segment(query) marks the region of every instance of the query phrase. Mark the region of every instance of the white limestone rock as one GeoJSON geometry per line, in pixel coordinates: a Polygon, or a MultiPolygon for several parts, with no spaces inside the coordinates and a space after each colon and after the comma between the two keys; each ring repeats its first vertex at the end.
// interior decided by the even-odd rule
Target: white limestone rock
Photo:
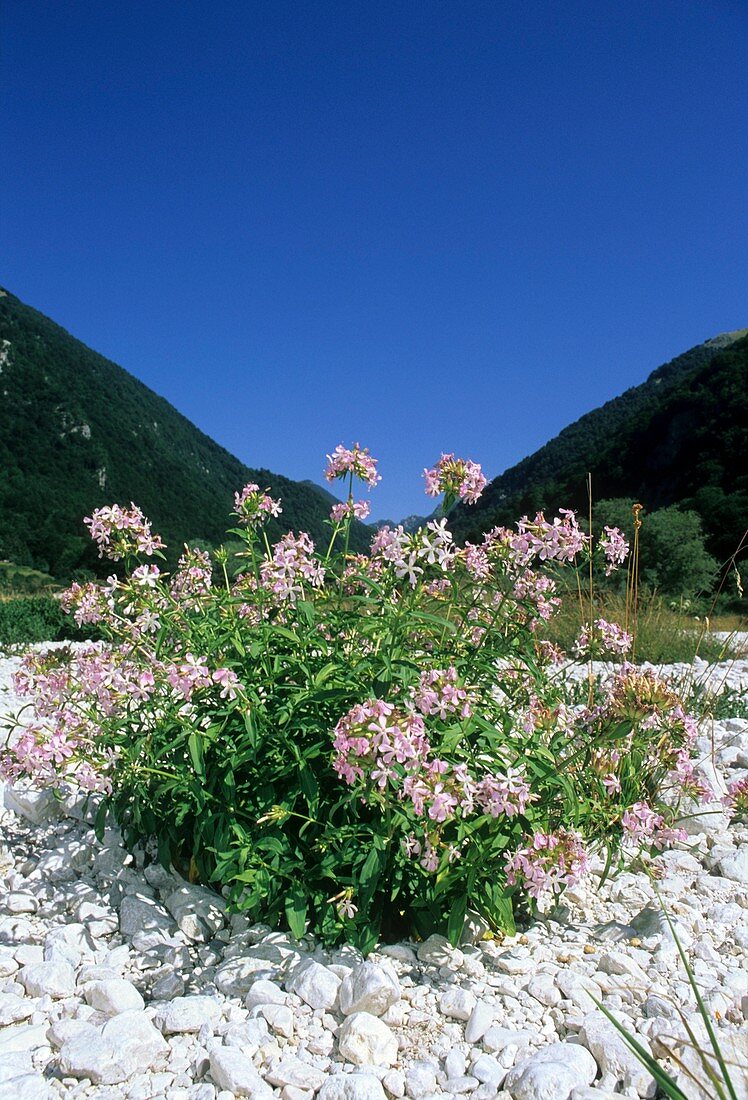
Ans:
{"type": "Polygon", "coordinates": [[[52,962],[47,961],[22,967],[18,977],[30,997],[39,997],[48,996],[55,999],[65,998],[73,995],[75,991],[75,973],[72,966],[65,962],[52,962]]]}
{"type": "Polygon", "coordinates": [[[164,1034],[170,1035],[175,1034],[197,1033],[206,1023],[212,1028],[221,1016],[221,1005],[209,996],[191,995],[176,998],[160,1007],[155,1017],[155,1022],[164,1034]]]}
{"type": "Polygon", "coordinates": [[[259,978],[272,973],[271,965],[268,960],[247,954],[241,955],[229,958],[220,965],[216,971],[215,982],[219,990],[228,996],[244,997],[259,978]]]}
{"type": "Polygon", "coordinates": [[[377,964],[371,961],[366,961],[357,966],[342,979],[339,995],[341,1012],[347,1016],[363,1010],[375,1016],[380,1016],[399,1000],[401,995],[400,983],[393,967],[385,962],[377,964]]]}
{"type": "Polygon", "coordinates": [[[253,982],[248,991],[245,998],[245,1006],[250,1010],[260,1005],[283,1005],[287,1002],[288,996],[276,983],[265,979],[260,979],[253,982]]]}
{"type": "Polygon", "coordinates": [[[38,826],[47,824],[58,819],[60,815],[59,804],[52,790],[38,790],[17,786],[5,788],[3,794],[4,807],[38,826]]]}
{"type": "Polygon", "coordinates": [[[264,1004],[257,1007],[253,1012],[266,1021],[272,1031],[290,1040],[294,1034],[294,1015],[291,1009],[287,1005],[275,1004],[264,1004]]]}
{"type": "MultiPolygon", "coordinates": [[[[386,1100],[386,1095],[382,1085],[377,1077],[371,1074],[354,1074],[337,1074],[328,1076],[317,1094],[317,1100],[386,1100]]],[[[398,1095],[396,1092],[390,1095],[398,1095]]]]}
{"type": "Polygon", "coordinates": [[[476,997],[470,992],[459,987],[447,988],[441,996],[439,1003],[439,1010],[444,1016],[463,1021],[469,1020],[476,1006],[476,997]]]}
{"type": "MultiPolygon", "coordinates": [[[[585,1016],[580,1032],[580,1039],[593,1055],[604,1075],[628,1088],[633,1088],[639,1097],[653,1097],[656,1093],[656,1082],[626,1043],[622,1037],[602,1012],[596,1011],[585,1016]]],[[[649,1043],[643,1035],[637,1035],[637,1040],[651,1054],[649,1043]]]]}
{"type": "Polygon", "coordinates": [[[719,863],[719,871],[726,878],[741,884],[748,884],[748,847],[742,846],[733,853],[722,858],[719,863]]]}
{"type": "Polygon", "coordinates": [[[417,947],[417,957],[420,962],[432,966],[451,966],[457,970],[462,963],[463,959],[462,952],[453,948],[445,936],[433,934],[417,947]]]}
{"type": "Polygon", "coordinates": [[[286,982],[286,990],[297,995],[313,1009],[333,1010],[337,1005],[341,983],[341,979],[328,968],[311,959],[305,959],[293,970],[286,982]]]}
{"type": "Polygon", "coordinates": [[[124,897],[120,906],[119,921],[120,931],[123,937],[131,939],[137,934],[142,932],[155,931],[170,934],[175,931],[176,925],[168,911],[152,898],[142,894],[136,895],[132,894],[124,897]]]}
{"type": "Polygon", "coordinates": [[[34,1001],[28,998],[19,996],[13,993],[0,993],[0,1027],[5,1027],[9,1025],[21,1022],[32,1016],[36,1009],[36,1005],[34,1001]]]}
{"type": "Polygon", "coordinates": [[[282,1088],[288,1086],[307,1091],[316,1092],[322,1085],[326,1078],[326,1074],[316,1067],[294,1056],[288,1056],[267,1072],[265,1076],[268,1083],[282,1088]]]}
{"type": "Polygon", "coordinates": [[[255,1098],[255,1100],[270,1100],[273,1096],[273,1091],[260,1075],[250,1059],[238,1049],[227,1047],[216,1047],[210,1051],[210,1074],[217,1086],[235,1096],[255,1098]]]}
{"type": "Polygon", "coordinates": [[[405,1070],[406,1093],[413,1100],[423,1100],[437,1092],[436,1069],[432,1064],[424,1061],[420,1061],[412,1064],[405,1070]]]}
{"type": "Polygon", "coordinates": [[[66,1041],[60,1051],[60,1070],[66,1077],[87,1078],[94,1084],[112,1085],[122,1083],[139,1071],[140,1067],[139,1063],[128,1057],[100,1035],[80,1034],[66,1041]]]}
{"type": "Polygon", "coordinates": [[[597,1064],[589,1051],[578,1045],[570,1043],[555,1043],[542,1048],[510,1070],[503,1083],[504,1089],[516,1100],[568,1100],[574,1088],[591,1084],[597,1074],[597,1064]]]}
{"type": "Polygon", "coordinates": [[[358,1012],[346,1018],[338,1033],[338,1045],[341,1056],[346,1060],[356,1065],[393,1066],[398,1059],[398,1042],[390,1028],[379,1019],[367,1012],[358,1012]]]}
{"type": "Polygon", "coordinates": [[[87,1003],[100,1012],[108,1016],[114,1016],[120,1013],[131,1011],[141,1011],[144,1007],[144,1000],[135,986],[130,982],[121,978],[115,978],[103,981],[96,981],[86,986],[85,995],[87,1003]]]}
{"type": "Polygon", "coordinates": [[[0,1085],[0,1094],[16,1100],[58,1100],[59,1094],[40,1073],[31,1072],[13,1078],[0,1085]]]}
{"type": "Polygon", "coordinates": [[[472,1010],[465,1029],[465,1041],[473,1045],[481,1040],[494,1021],[496,1015],[495,1008],[482,1000],[478,1000],[472,1010]]]}
{"type": "Polygon", "coordinates": [[[174,918],[178,926],[188,939],[194,942],[206,942],[213,938],[224,926],[226,917],[226,902],[218,895],[202,886],[185,883],[169,894],[165,901],[165,905],[174,918]]]}

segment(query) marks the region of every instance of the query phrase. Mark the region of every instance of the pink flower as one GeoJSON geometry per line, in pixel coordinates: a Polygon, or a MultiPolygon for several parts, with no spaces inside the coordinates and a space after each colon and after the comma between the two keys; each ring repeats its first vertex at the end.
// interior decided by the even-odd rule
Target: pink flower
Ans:
{"type": "Polygon", "coordinates": [[[309,535],[303,532],[297,537],[290,531],[274,546],[271,558],[264,561],[261,566],[261,577],[263,584],[267,586],[279,602],[294,603],[303,596],[305,583],[314,588],[320,588],[324,586],[325,570],[321,563],[314,556],[314,544],[309,535]]]}
{"type": "Polygon", "coordinates": [[[731,817],[748,817],[748,776],[741,779],[736,780],[728,784],[727,792],[722,801],[729,813],[731,817]]]}
{"type": "Polygon", "coordinates": [[[237,688],[239,685],[239,679],[233,671],[227,668],[219,668],[213,672],[211,677],[214,683],[221,687],[221,698],[233,700],[237,697],[237,688]]]}
{"type": "Polygon", "coordinates": [[[150,524],[136,504],[131,503],[130,509],[125,509],[117,504],[95,510],[91,516],[84,519],[93,540],[99,544],[99,557],[107,557],[116,561],[130,554],[143,553],[150,556],[165,545],[158,536],[152,534],[150,524]]]}
{"type": "Polygon", "coordinates": [[[418,687],[410,690],[414,706],[424,715],[438,715],[444,720],[448,714],[457,714],[465,719],[472,713],[471,702],[467,691],[458,685],[458,672],[451,666],[445,670],[432,669],[422,673],[418,687]]]}
{"type": "Polygon", "coordinates": [[[542,560],[573,561],[575,557],[589,545],[589,537],[582,532],[578,525],[575,513],[568,509],[560,509],[560,515],[554,519],[552,524],[546,521],[543,513],[539,512],[531,522],[526,515],[517,524],[519,534],[514,541],[517,549],[531,555],[536,555],[542,560]]]}
{"type": "Polygon", "coordinates": [[[330,517],[335,523],[339,523],[348,517],[356,518],[363,521],[369,516],[371,507],[368,501],[356,501],[350,500],[346,503],[338,503],[334,505],[331,510],[330,517]]]}
{"type": "Polygon", "coordinates": [[[607,652],[615,654],[626,654],[632,646],[633,637],[619,625],[600,618],[594,622],[594,631],[590,630],[589,623],[583,626],[574,645],[575,654],[581,658],[589,654],[595,655],[601,652],[607,652]]]}
{"type": "Polygon", "coordinates": [[[377,460],[371,456],[367,448],[361,448],[357,442],[352,449],[346,449],[341,443],[336,447],[332,455],[327,455],[328,464],[325,471],[325,478],[331,482],[336,479],[343,478],[350,474],[362,480],[371,487],[375,487],[382,477],[377,473],[377,460]]]}
{"type": "Polygon", "coordinates": [[[281,503],[260,490],[258,485],[254,483],[247,483],[240,493],[234,493],[235,514],[239,516],[241,522],[246,526],[254,528],[260,525],[270,516],[276,517],[282,513],[281,503]]]}
{"type": "Polygon", "coordinates": [[[686,839],[688,835],[684,829],[667,826],[663,815],[656,812],[646,803],[641,801],[634,804],[624,812],[621,821],[624,833],[628,839],[648,842],[651,846],[662,848],[675,841],[686,839]]]}
{"type": "Polygon", "coordinates": [[[506,862],[507,882],[512,885],[522,882],[530,895],[538,899],[544,892],[575,884],[588,869],[588,860],[579,834],[572,830],[559,829],[554,833],[535,832],[530,845],[515,852],[506,862]]]}
{"type": "Polygon", "coordinates": [[[481,495],[487,483],[479,464],[463,459],[456,459],[453,453],[443,453],[435,466],[429,469],[424,469],[423,475],[426,482],[426,494],[434,498],[444,492],[449,497],[457,497],[469,504],[475,503],[481,495]]]}
{"type": "Polygon", "coordinates": [[[629,552],[629,546],[623,534],[617,527],[604,526],[605,535],[600,540],[600,545],[608,564],[604,575],[608,576],[624,562],[629,552]]]}

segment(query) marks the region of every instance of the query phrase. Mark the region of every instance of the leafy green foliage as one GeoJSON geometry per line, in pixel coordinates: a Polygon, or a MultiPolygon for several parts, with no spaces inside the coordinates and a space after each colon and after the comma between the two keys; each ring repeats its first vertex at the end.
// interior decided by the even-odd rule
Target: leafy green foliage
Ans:
{"type": "MultiPolygon", "coordinates": [[[[329,493],[313,484],[295,482],[263,469],[251,470],[192,425],[168,403],[120,367],[86,347],[45,316],[27,306],[7,292],[0,293],[0,345],[3,397],[0,409],[0,556],[66,580],[81,570],[101,575],[104,566],[88,540],[81,520],[95,508],[115,500],[125,506],[133,499],[140,501],[178,557],[183,542],[199,539],[214,547],[221,543],[233,493],[252,480],[283,498],[284,512],[268,527],[271,538],[289,530],[306,530],[315,538],[324,538],[329,493]]],[[[351,529],[351,548],[364,549],[370,533],[358,522],[351,529]]]]}
{"type": "Polygon", "coordinates": [[[6,646],[63,640],[79,640],[91,635],[89,631],[81,631],[61,608],[59,600],[50,595],[34,595],[0,598],[0,646],[6,646]]]}
{"type": "MultiPolygon", "coordinates": [[[[494,928],[513,929],[516,909],[529,909],[543,892],[556,893],[583,873],[587,847],[618,848],[632,810],[634,827],[660,845],[672,835],[673,810],[659,802],[659,791],[687,752],[692,732],[676,695],[650,675],[625,670],[607,697],[580,709],[535,632],[549,608],[560,563],[589,551],[579,528],[570,520],[496,538],[477,553],[457,550],[447,528],[437,523],[412,535],[382,532],[372,558],[352,558],[345,552],[349,519],[335,525],[326,555],[314,554],[307,536],[286,537],[271,549],[257,520],[232,532],[242,544],[243,573],[233,577],[225,550],[218,553],[215,579],[205,555],[193,554],[174,578],[132,558],[117,584],[74,586],[66,600],[82,620],[98,621],[111,646],[80,653],[62,667],[53,654],[28,657],[21,680],[34,690],[46,720],[22,740],[22,758],[0,757],[0,770],[54,783],[46,738],[53,737],[63,779],[103,789],[129,843],[155,836],[161,861],[222,888],[249,917],[286,926],[296,936],[308,928],[329,941],[345,935],[367,952],[379,938],[441,931],[458,940],[468,904],[494,928]]],[[[116,554],[122,553],[133,530],[112,520],[99,539],[116,554]]]]}
{"type": "MultiPolygon", "coordinates": [[[[645,510],[640,513],[641,527],[639,533],[639,586],[671,596],[689,599],[711,592],[718,570],[718,563],[706,550],[701,519],[697,513],[673,505],[647,514],[645,510]]],[[[634,526],[631,500],[604,500],[595,505],[594,520],[596,534],[600,533],[605,525],[619,527],[633,546],[634,526]]],[[[621,573],[612,575],[619,588],[624,578],[621,573]]]]}

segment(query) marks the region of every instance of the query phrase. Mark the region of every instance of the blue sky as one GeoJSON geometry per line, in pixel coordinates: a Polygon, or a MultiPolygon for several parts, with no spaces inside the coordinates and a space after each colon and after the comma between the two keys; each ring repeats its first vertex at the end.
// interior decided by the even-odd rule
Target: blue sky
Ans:
{"type": "Polygon", "coordinates": [[[748,325],[748,141],[748,8],[742,0],[439,2],[232,0],[56,0],[7,0],[2,9],[2,179],[0,183],[0,282],[132,372],[247,463],[321,481],[325,450],[360,439],[379,457],[383,482],[371,498],[375,518],[428,510],[419,473],[447,449],[481,462],[491,477],[522,458],[579,415],[642,380],[656,365],[719,331],[748,325]]]}

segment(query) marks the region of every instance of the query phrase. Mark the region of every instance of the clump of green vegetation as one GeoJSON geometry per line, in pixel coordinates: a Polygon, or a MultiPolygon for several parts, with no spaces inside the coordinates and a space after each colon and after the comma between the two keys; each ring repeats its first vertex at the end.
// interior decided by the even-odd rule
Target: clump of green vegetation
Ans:
{"type": "Polygon", "coordinates": [[[490,483],[474,511],[458,504],[450,520],[457,539],[474,541],[497,524],[512,524],[518,516],[543,510],[552,515],[561,505],[587,512],[588,477],[591,473],[596,500],[619,499],[642,502],[652,515],[654,511],[674,504],[701,517],[707,552],[718,561],[728,561],[748,528],[748,337],[745,329],[707,341],[657,369],[647,381],[580,418],[534,453],[490,483]]]}
{"type": "MultiPolygon", "coordinates": [[[[732,655],[730,643],[716,639],[708,628],[708,621],[673,607],[661,596],[650,593],[640,597],[637,610],[634,656],[637,662],[648,662],[654,664],[691,663],[697,656],[710,663],[729,659],[732,655]]],[[[585,600],[579,601],[569,592],[558,613],[544,627],[544,637],[571,654],[585,622],[589,621],[589,603],[585,600]]],[[[625,594],[598,591],[593,598],[594,616],[625,624],[627,620],[627,603],[625,594]]],[[[629,623],[629,629],[633,630],[633,624],[629,623]]]]}
{"type": "Polygon", "coordinates": [[[10,561],[0,561],[0,593],[14,595],[37,593],[53,589],[55,585],[54,578],[48,574],[27,566],[19,565],[10,561]]]}
{"type": "MultiPolygon", "coordinates": [[[[171,405],[117,365],[82,344],[49,319],[7,293],[0,297],[0,345],[5,347],[2,385],[5,393],[0,424],[0,557],[67,582],[80,579],[80,571],[106,576],[112,565],[104,565],[86,536],[83,519],[97,507],[114,500],[125,506],[135,498],[146,507],[173,548],[173,566],[186,539],[218,547],[225,534],[225,519],[234,491],[249,479],[283,496],[283,512],[269,519],[268,536],[276,540],[286,531],[303,529],[319,541],[326,536],[325,521],[330,509],[329,494],[321,487],[289,480],[262,468],[251,470],[195,427],[171,405]]],[[[356,521],[351,524],[350,547],[362,551],[370,538],[365,525],[356,521]]]]}
{"type": "MultiPolygon", "coordinates": [[[[515,913],[525,914],[579,880],[593,851],[606,850],[612,862],[624,842],[656,850],[686,836],[664,791],[704,793],[692,754],[696,729],[676,693],[650,670],[623,668],[602,695],[579,708],[568,694],[555,649],[538,640],[537,628],[558,608],[557,586],[570,570],[581,579],[622,564],[628,551],[620,531],[610,531],[594,545],[568,510],[550,522],[541,516],[492,533],[479,545],[457,546],[443,518],[413,533],[387,527],[377,531],[368,556],[350,553],[351,522],[367,502],[353,499],[354,478],[372,488],[380,479],[369,451],[339,445],[328,459],[327,478],[348,481],[347,501],[333,506],[325,540],[318,549],[309,533],[286,534],[271,546],[266,527],[282,505],[252,482],[235,496],[233,536],[241,545],[235,574],[228,553],[187,549],[172,575],[147,558],[163,559],[164,544],[139,508],[102,507],[88,520],[92,538],[109,560],[124,564],[123,577],[106,585],[74,584],[62,600],[79,623],[98,624],[109,645],[82,649],[61,662],[55,652],[25,656],[16,686],[45,718],[0,754],[0,774],[52,786],[69,783],[105,794],[97,820],[99,831],[111,810],[130,844],[154,837],[162,863],[219,889],[248,917],[332,941],[345,938],[367,952],[378,939],[444,932],[458,942],[469,906],[495,931],[515,929],[515,913]]],[[[425,475],[428,494],[476,501],[485,482],[478,464],[445,453],[425,475]]],[[[577,646],[593,655],[627,652],[632,640],[619,623],[587,620],[577,646]]]]}
{"type": "Polygon", "coordinates": [[[57,597],[48,593],[31,595],[13,595],[0,598],[0,646],[4,647],[62,640],[80,640],[86,637],[91,637],[91,631],[79,628],[63,610],[57,597]]]}

